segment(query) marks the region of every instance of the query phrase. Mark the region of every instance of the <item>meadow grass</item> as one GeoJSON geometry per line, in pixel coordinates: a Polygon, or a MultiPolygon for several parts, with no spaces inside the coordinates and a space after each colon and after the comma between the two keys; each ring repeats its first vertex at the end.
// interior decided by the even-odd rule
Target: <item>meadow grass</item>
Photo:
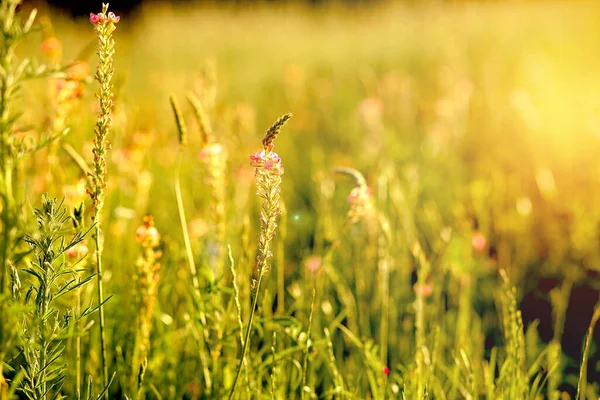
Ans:
{"type": "Polygon", "coordinates": [[[310,7],[297,4],[232,6],[147,4],[119,20],[104,6],[89,20],[73,20],[53,10],[32,11],[15,0],[3,0],[0,9],[0,216],[0,398],[308,399],[520,399],[599,398],[594,330],[598,317],[597,297],[573,308],[569,303],[583,286],[597,293],[600,177],[596,163],[600,131],[597,39],[600,8],[593,2],[417,4],[387,3],[352,8],[336,4],[310,7]],[[559,282],[543,294],[551,310],[549,333],[538,323],[524,319],[520,300],[539,290],[542,277],[559,282]],[[575,336],[569,322],[583,308],[587,334],[575,336]],[[582,352],[572,355],[565,344],[575,343],[582,352]]]}

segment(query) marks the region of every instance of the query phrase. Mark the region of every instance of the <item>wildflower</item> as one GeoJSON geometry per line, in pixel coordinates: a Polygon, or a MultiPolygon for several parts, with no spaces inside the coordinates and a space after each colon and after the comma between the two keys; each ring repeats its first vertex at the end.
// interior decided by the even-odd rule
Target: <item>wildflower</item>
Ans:
{"type": "Polygon", "coordinates": [[[390,371],[389,367],[385,366],[383,368],[383,374],[387,376],[388,375],[390,371]]]}
{"type": "Polygon", "coordinates": [[[104,23],[105,17],[103,13],[93,14],[95,13],[90,13],[90,17],[89,19],[92,24],[104,23]]]}
{"type": "Polygon", "coordinates": [[[55,37],[49,37],[41,42],[41,51],[48,57],[53,60],[57,60],[61,57],[62,47],[61,42],[55,37]]]}
{"type": "Polygon", "coordinates": [[[69,258],[76,259],[80,258],[84,256],[89,252],[88,247],[83,243],[81,242],[76,245],[70,248],[66,251],[66,254],[69,258]]]}
{"type": "Polygon", "coordinates": [[[480,252],[484,250],[486,246],[487,242],[485,236],[480,232],[478,231],[473,234],[472,241],[472,247],[478,252],[480,252]]]}
{"type": "Polygon", "coordinates": [[[415,294],[422,294],[424,298],[430,297],[433,292],[433,288],[431,284],[426,283],[422,285],[418,283],[416,283],[413,287],[415,294]]]}
{"type": "Polygon", "coordinates": [[[102,12],[97,14],[91,13],[90,12],[90,17],[89,19],[91,23],[95,25],[98,24],[104,24],[106,23],[111,24],[115,24],[119,22],[120,18],[120,17],[115,15],[112,11],[107,14],[106,14],[102,12]]]}
{"type": "Polygon", "coordinates": [[[160,235],[158,231],[154,226],[153,218],[147,215],[144,219],[144,224],[137,229],[136,234],[136,240],[143,246],[152,248],[158,246],[160,239],[160,235]]]}
{"type": "Polygon", "coordinates": [[[257,248],[256,267],[258,274],[258,278],[253,286],[255,291],[252,309],[246,333],[240,360],[229,398],[233,398],[243,365],[250,338],[252,323],[261,286],[262,278],[270,269],[269,261],[273,254],[271,250],[271,243],[276,234],[277,218],[281,214],[280,193],[280,185],[282,180],[283,168],[281,164],[281,160],[277,154],[272,152],[274,141],[277,137],[283,125],[291,118],[292,114],[285,114],[276,121],[266,133],[262,140],[263,150],[250,156],[252,166],[256,167],[255,178],[257,189],[257,195],[263,200],[260,215],[261,229],[259,234],[257,248]]]}
{"type": "Polygon", "coordinates": [[[160,266],[159,261],[162,254],[157,248],[160,239],[160,235],[155,227],[152,216],[146,216],[143,220],[143,225],[136,231],[136,238],[140,245],[140,251],[136,263],[136,272],[134,278],[136,285],[136,301],[137,309],[132,360],[133,371],[130,384],[133,392],[137,392],[141,383],[138,379],[140,369],[144,368],[144,364],[150,349],[150,339],[154,309],[158,287],[160,266]]]}
{"type": "Polygon", "coordinates": [[[113,12],[109,12],[108,15],[108,20],[113,23],[115,23],[119,22],[120,18],[120,16],[116,16],[113,12]]]}
{"type": "Polygon", "coordinates": [[[283,174],[284,172],[283,166],[280,158],[277,153],[271,152],[265,153],[265,150],[261,150],[250,156],[250,165],[255,167],[258,169],[262,169],[279,176],[283,174]]]}
{"type": "Polygon", "coordinates": [[[322,258],[318,256],[309,256],[304,262],[304,264],[306,268],[310,273],[314,273],[319,270],[322,264],[322,258]]]}

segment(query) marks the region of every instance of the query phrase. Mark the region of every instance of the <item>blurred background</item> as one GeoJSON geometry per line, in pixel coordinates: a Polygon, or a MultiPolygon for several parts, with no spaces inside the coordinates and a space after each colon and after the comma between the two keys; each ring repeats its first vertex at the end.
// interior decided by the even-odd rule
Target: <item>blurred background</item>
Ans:
{"type": "MultiPolygon", "coordinates": [[[[110,207],[136,207],[135,181],[152,176],[149,200],[145,208],[155,216],[157,226],[178,234],[173,215],[172,170],[178,141],[167,97],[172,92],[183,98],[190,89],[202,95],[211,116],[216,137],[229,148],[230,192],[240,203],[253,175],[247,168],[247,155],[256,151],[260,136],[281,113],[292,112],[294,117],[276,144],[285,165],[283,194],[286,206],[287,236],[286,283],[304,277],[303,265],[318,241],[335,224],[320,204],[330,182],[337,187],[331,198],[343,218],[346,195],[352,184],[329,173],[332,167],[351,167],[363,172],[381,209],[389,210],[394,232],[405,232],[407,217],[433,268],[431,285],[445,293],[440,277],[447,273],[473,279],[475,308],[482,318],[496,307],[487,290],[497,283],[497,269],[504,268],[517,288],[526,328],[535,320],[541,341],[548,343],[564,325],[562,337],[566,369],[577,370],[583,340],[600,287],[600,152],[600,6],[597,1],[391,2],[191,2],[115,1],[111,7],[124,13],[115,34],[117,103],[111,168],[116,190],[110,199],[110,207]],[[381,194],[400,187],[404,197],[402,207],[381,194]]],[[[31,2],[42,11],[43,31],[29,46],[43,58],[38,41],[54,36],[61,41],[61,54],[48,55],[66,62],[82,60],[93,64],[94,35],[86,16],[101,9],[100,2],[31,2]]],[[[390,289],[415,282],[412,259],[406,248],[411,239],[397,235],[390,289]]],[[[94,113],[73,111],[69,142],[83,153],[91,140],[94,113]]],[[[191,158],[184,168],[188,202],[199,211],[208,196],[201,189],[202,167],[191,158]]],[[[93,110],[93,87],[85,88],[77,109],[93,110]]],[[[493,323],[483,323],[487,349],[499,339],[493,323]]],[[[133,229],[116,213],[111,217],[114,235],[133,229]]],[[[244,217],[232,207],[230,236],[234,237],[244,217]]],[[[112,264],[126,264],[136,253],[122,247],[112,264]]],[[[113,282],[119,282],[119,268],[113,268],[113,282]]],[[[589,374],[597,374],[596,357],[589,374]]]]}

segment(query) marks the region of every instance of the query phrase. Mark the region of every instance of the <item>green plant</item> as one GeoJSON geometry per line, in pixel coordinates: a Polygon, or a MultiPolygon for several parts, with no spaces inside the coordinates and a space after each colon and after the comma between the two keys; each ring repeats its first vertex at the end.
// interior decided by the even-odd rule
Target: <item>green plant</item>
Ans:
{"type": "MultiPolygon", "coordinates": [[[[105,327],[103,281],[102,254],[103,248],[101,234],[101,213],[104,203],[106,180],[106,155],[109,145],[107,137],[109,134],[112,123],[111,115],[114,107],[112,82],[114,70],[113,66],[114,44],[113,33],[120,18],[113,13],[108,11],[108,4],[103,4],[101,14],[90,14],[90,21],[93,25],[98,38],[97,54],[99,61],[96,71],[95,77],[100,85],[100,90],[97,97],[100,108],[100,113],[97,120],[95,130],[93,171],[91,175],[91,187],[89,191],[94,211],[93,220],[95,224],[94,240],[96,249],[97,293],[100,306],[99,311],[99,320],[102,372],[102,381],[105,387],[109,384],[109,372],[105,327]]],[[[108,399],[108,392],[105,397],[108,399]]]]}
{"type": "Polygon", "coordinates": [[[76,230],[70,238],[66,237],[67,224],[71,219],[64,207],[54,199],[44,196],[42,200],[42,207],[34,211],[37,218],[38,231],[34,234],[26,236],[24,240],[28,243],[32,250],[33,259],[23,271],[33,277],[33,282],[26,295],[25,302],[33,301],[33,311],[24,322],[22,335],[24,339],[23,351],[24,361],[22,368],[24,375],[20,391],[29,399],[43,400],[59,398],[67,373],[67,365],[60,360],[64,349],[64,341],[70,329],[70,324],[80,319],[83,315],[74,314],[72,310],[61,310],[57,304],[59,299],[89,282],[95,275],[90,275],[82,279],[78,278],[77,262],[72,263],[65,261],[66,253],[83,241],[89,231],[76,230]]]}
{"type": "Polygon", "coordinates": [[[262,200],[260,217],[261,225],[258,242],[258,252],[256,260],[257,279],[253,285],[254,293],[248,324],[242,345],[242,349],[235,378],[228,399],[233,399],[241,371],[244,367],[244,361],[250,340],[254,317],[263,277],[270,269],[269,260],[272,256],[270,248],[271,242],[276,233],[277,219],[280,213],[280,192],[281,176],[284,171],[280,157],[273,151],[273,142],[277,137],[283,125],[291,118],[292,114],[285,114],[276,121],[266,133],[262,141],[263,149],[251,156],[251,165],[255,167],[255,177],[257,189],[257,194],[262,200]]]}
{"type": "Polygon", "coordinates": [[[0,43],[0,65],[2,73],[0,73],[0,198],[2,202],[2,239],[0,243],[0,293],[6,293],[10,271],[8,261],[12,259],[16,244],[15,240],[23,228],[21,213],[22,194],[14,177],[17,170],[25,157],[39,150],[66,133],[64,129],[57,132],[43,132],[37,141],[23,134],[33,129],[20,122],[23,112],[17,103],[23,92],[23,86],[25,82],[35,79],[61,76],[59,69],[46,67],[29,58],[20,58],[15,50],[34,30],[34,22],[37,12],[34,8],[24,22],[16,10],[21,0],[3,0],[0,4],[0,43]]]}

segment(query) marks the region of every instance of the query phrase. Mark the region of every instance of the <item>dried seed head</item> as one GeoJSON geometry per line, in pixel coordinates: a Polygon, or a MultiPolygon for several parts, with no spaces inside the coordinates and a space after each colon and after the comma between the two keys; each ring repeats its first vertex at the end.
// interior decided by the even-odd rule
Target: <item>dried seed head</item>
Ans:
{"type": "Polygon", "coordinates": [[[271,151],[273,146],[273,142],[276,138],[284,124],[292,117],[291,112],[280,117],[269,129],[266,133],[262,141],[264,148],[267,153],[271,151]]]}
{"type": "Polygon", "coordinates": [[[355,186],[351,191],[347,198],[350,207],[348,213],[348,217],[354,224],[371,213],[373,209],[372,192],[368,186],[364,177],[360,172],[352,168],[337,168],[332,171],[342,174],[347,175],[353,178],[355,182],[355,186]]]}
{"type": "Polygon", "coordinates": [[[170,94],[169,98],[175,119],[178,130],[179,136],[178,135],[179,142],[181,146],[187,146],[187,129],[180,107],[174,94],[170,94]]]}
{"type": "Polygon", "coordinates": [[[203,145],[206,145],[212,141],[213,141],[213,134],[211,126],[208,117],[204,108],[200,100],[192,93],[190,93],[187,98],[193,109],[197,120],[200,132],[202,137],[202,141],[203,145]]]}
{"type": "Polygon", "coordinates": [[[355,186],[366,186],[366,181],[364,177],[360,172],[355,169],[347,167],[339,167],[341,168],[336,168],[332,170],[334,171],[332,172],[350,176],[351,177],[355,180],[355,186]]]}

